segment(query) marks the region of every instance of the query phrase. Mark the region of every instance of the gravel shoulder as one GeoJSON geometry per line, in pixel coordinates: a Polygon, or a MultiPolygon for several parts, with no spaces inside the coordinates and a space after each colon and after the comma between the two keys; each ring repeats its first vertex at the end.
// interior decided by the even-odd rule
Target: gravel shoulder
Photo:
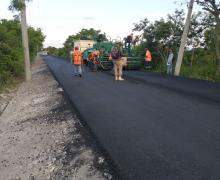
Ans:
{"type": "Polygon", "coordinates": [[[86,180],[99,180],[116,179],[104,157],[100,154],[86,129],[83,126],[68,101],[64,96],[62,89],[54,79],[45,63],[39,57],[32,65],[32,82],[24,82],[19,86],[17,90],[7,94],[0,94],[0,105],[1,103],[0,113],[0,179],[8,180],[29,179],[37,179],[42,180],[51,179],[55,179],[59,180],[63,179],[86,180]]]}

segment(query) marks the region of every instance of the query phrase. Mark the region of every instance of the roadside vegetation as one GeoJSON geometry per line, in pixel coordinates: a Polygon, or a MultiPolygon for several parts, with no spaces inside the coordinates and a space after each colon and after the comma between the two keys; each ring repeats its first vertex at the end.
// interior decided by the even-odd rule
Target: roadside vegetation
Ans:
{"type": "MultiPolygon", "coordinates": [[[[8,20],[4,19],[0,21],[0,88],[1,86],[0,91],[2,87],[7,85],[13,83],[16,78],[22,77],[24,70],[23,52],[22,50],[21,29],[20,21],[16,20],[8,20]]],[[[33,60],[39,50],[43,48],[43,42],[45,38],[45,37],[42,32],[41,29],[34,29],[33,27],[29,27],[28,29],[29,43],[30,54],[31,60],[33,60]]]]}
{"type": "MultiPolygon", "coordinates": [[[[191,20],[191,24],[184,55],[183,63],[181,69],[181,76],[216,81],[220,81],[220,52],[219,39],[220,35],[219,4],[213,0],[195,0],[196,5],[197,3],[204,11],[194,13],[191,20]]],[[[178,9],[166,17],[153,22],[147,18],[134,23],[133,32],[140,35],[135,37],[136,44],[133,48],[136,55],[142,57],[144,61],[144,49],[149,48],[152,54],[153,60],[152,71],[164,73],[166,68],[166,61],[168,54],[168,49],[172,47],[174,54],[174,59],[173,66],[175,66],[175,62],[177,58],[185,22],[185,11],[178,9]]],[[[14,20],[0,20],[0,87],[10,83],[12,79],[23,75],[24,69],[21,33],[21,26],[19,18],[15,18],[14,20]]],[[[45,38],[41,30],[28,27],[29,45],[31,61],[37,53],[37,51],[44,50],[48,51],[49,54],[67,58],[74,45],[74,40],[92,40],[99,41],[108,40],[106,34],[100,34],[102,30],[96,30],[92,28],[88,29],[83,29],[79,32],[69,36],[63,44],[63,48],[49,47],[43,49],[43,42],[45,38]]],[[[17,0],[12,0],[12,2],[17,2],[17,0]]],[[[15,7],[16,3],[12,3],[15,7]]]]}
{"type": "MultiPolygon", "coordinates": [[[[192,17],[190,29],[188,37],[182,66],[181,71],[181,76],[195,78],[217,81],[219,81],[218,68],[217,63],[218,65],[217,59],[215,54],[214,39],[214,19],[209,13],[205,12],[196,12],[192,17]]],[[[185,14],[183,10],[177,10],[172,14],[168,14],[166,19],[161,18],[159,21],[151,22],[146,18],[138,23],[135,23],[133,31],[141,32],[141,36],[138,36],[139,40],[139,44],[135,47],[136,51],[141,52],[140,55],[144,57],[144,48],[148,47],[151,51],[153,56],[153,71],[161,72],[165,72],[166,66],[166,59],[168,55],[168,49],[172,48],[174,52],[174,61],[173,65],[175,66],[175,61],[178,55],[178,48],[180,47],[181,37],[184,27],[184,20],[185,14]]]]}
{"type": "MultiPolygon", "coordinates": [[[[190,29],[181,70],[181,76],[208,80],[215,81],[220,81],[220,78],[218,70],[218,61],[216,57],[215,50],[215,20],[212,14],[206,11],[194,13],[192,17],[190,29]]],[[[172,48],[174,52],[174,60],[173,65],[175,69],[175,62],[177,58],[181,40],[181,36],[183,32],[186,13],[182,10],[175,10],[172,14],[168,14],[166,18],[162,18],[159,20],[152,22],[146,18],[137,23],[134,23],[134,27],[131,31],[140,35],[135,37],[137,42],[134,48],[135,54],[144,58],[144,50],[146,47],[150,49],[153,57],[153,64],[152,71],[164,73],[166,69],[166,61],[168,54],[168,49],[172,48]]],[[[48,47],[46,50],[51,54],[62,57],[68,57],[69,53],[73,46],[75,40],[97,40],[98,35],[99,37],[100,30],[88,29],[83,29],[75,35],[71,35],[65,40],[63,48],[48,47]]],[[[107,40],[105,33],[103,40],[107,40]]]]}
{"type": "Polygon", "coordinates": [[[69,52],[73,49],[74,43],[74,41],[81,40],[89,40],[102,41],[107,40],[107,38],[105,34],[101,34],[100,32],[101,32],[100,30],[96,30],[92,28],[88,29],[82,29],[81,31],[74,35],[69,35],[65,42],[64,43],[62,48],[58,48],[52,47],[50,46],[44,49],[45,50],[49,52],[49,54],[57,56],[66,58],[69,57],[69,52]]]}

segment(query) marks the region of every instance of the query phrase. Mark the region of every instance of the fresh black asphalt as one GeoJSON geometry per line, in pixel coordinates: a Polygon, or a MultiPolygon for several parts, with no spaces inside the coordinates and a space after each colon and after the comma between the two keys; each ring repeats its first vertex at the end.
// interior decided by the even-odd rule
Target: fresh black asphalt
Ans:
{"type": "Polygon", "coordinates": [[[126,80],[121,82],[115,81],[110,72],[92,72],[85,67],[82,79],[73,75],[73,68],[70,63],[61,59],[49,56],[44,56],[44,59],[59,82],[63,87],[80,114],[82,118],[87,124],[98,139],[100,143],[114,163],[122,176],[126,180],[220,180],[220,85],[212,82],[167,76],[160,74],[139,71],[128,71],[124,72],[126,80]]]}

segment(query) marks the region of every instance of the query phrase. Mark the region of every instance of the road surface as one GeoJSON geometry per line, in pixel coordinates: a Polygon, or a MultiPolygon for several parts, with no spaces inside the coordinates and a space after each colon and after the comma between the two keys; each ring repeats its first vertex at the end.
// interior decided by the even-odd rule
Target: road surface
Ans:
{"type": "Polygon", "coordinates": [[[126,80],[121,82],[115,81],[111,73],[107,72],[92,72],[86,68],[82,78],[73,76],[73,68],[70,63],[61,59],[49,56],[43,56],[58,81],[62,85],[81,117],[86,123],[114,164],[121,175],[121,179],[132,180],[220,180],[220,85],[211,82],[166,76],[161,74],[137,71],[126,71],[124,76],[126,80]]]}

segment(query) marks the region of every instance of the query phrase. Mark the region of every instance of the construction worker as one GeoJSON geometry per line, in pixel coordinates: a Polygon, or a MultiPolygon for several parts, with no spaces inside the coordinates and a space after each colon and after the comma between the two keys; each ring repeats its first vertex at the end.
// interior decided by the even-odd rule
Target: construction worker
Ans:
{"type": "Polygon", "coordinates": [[[145,54],[145,64],[144,64],[146,69],[150,69],[151,68],[151,64],[152,58],[151,53],[148,48],[145,48],[146,53],[145,54]]]}
{"type": "Polygon", "coordinates": [[[125,47],[127,48],[131,48],[131,44],[133,41],[133,33],[132,33],[126,37],[125,40],[125,47]]]}
{"type": "Polygon", "coordinates": [[[73,59],[74,69],[74,75],[77,76],[82,77],[82,55],[79,49],[80,48],[76,46],[74,49],[74,51],[72,55],[73,59]]]}
{"type": "Polygon", "coordinates": [[[89,52],[88,57],[88,61],[89,59],[88,64],[88,66],[91,70],[93,65],[92,64],[92,63],[94,56],[93,58],[93,53],[91,52],[89,52]]]}
{"type": "Polygon", "coordinates": [[[92,60],[93,66],[93,71],[96,72],[97,70],[97,68],[99,60],[100,53],[99,50],[97,50],[91,53],[93,53],[93,62],[92,60]]]}
{"type": "Polygon", "coordinates": [[[167,65],[166,63],[167,69],[167,74],[172,75],[172,64],[173,58],[174,56],[173,51],[170,47],[169,52],[169,54],[167,60],[167,65]]]}
{"type": "Polygon", "coordinates": [[[96,60],[97,52],[95,51],[92,52],[91,51],[88,57],[89,61],[90,61],[89,64],[90,69],[95,72],[96,70],[97,72],[97,61],[96,60]]]}
{"type": "Polygon", "coordinates": [[[112,47],[110,57],[113,61],[114,67],[115,80],[121,80],[119,81],[125,80],[122,78],[122,74],[123,64],[124,62],[122,58],[122,52],[120,47],[119,44],[116,44],[112,47]]]}

